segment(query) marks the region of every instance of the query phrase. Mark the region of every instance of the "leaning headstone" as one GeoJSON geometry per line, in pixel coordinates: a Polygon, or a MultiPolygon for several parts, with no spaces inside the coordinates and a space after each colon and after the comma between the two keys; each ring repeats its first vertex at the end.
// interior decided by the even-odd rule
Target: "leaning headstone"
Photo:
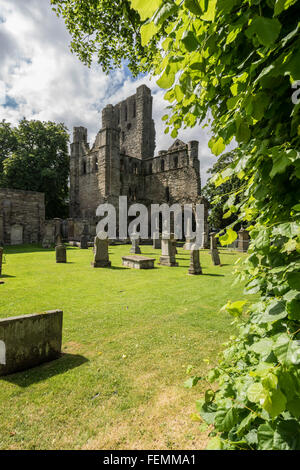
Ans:
{"type": "Polygon", "coordinates": [[[111,265],[109,258],[108,248],[109,244],[109,240],[103,236],[102,232],[95,237],[94,242],[94,261],[90,264],[95,268],[106,267],[110,267],[111,265]]]}
{"type": "Polygon", "coordinates": [[[190,258],[190,262],[189,271],[188,271],[190,275],[198,275],[202,274],[202,269],[200,263],[199,249],[192,249],[191,251],[190,258]]]}
{"type": "Polygon", "coordinates": [[[45,225],[44,230],[44,234],[42,242],[42,247],[45,248],[51,248],[51,247],[54,242],[54,237],[55,229],[52,223],[53,222],[46,222],[45,225]]]}
{"type": "Polygon", "coordinates": [[[62,240],[60,236],[58,236],[57,239],[57,244],[55,249],[56,253],[56,263],[66,263],[67,261],[66,247],[65,246],[62,242],[62,240]]]}
{"type": "Polygon", "coordinates": [[[130,253],[135,254],[141,254],[141,252],[139,244],[139,237],[134,234],[133,235],[131,238],[131,242],[132,244],[131,246],[130,253]]]}
{"type": "Polygon", "coordinates": [[[170,236],[165,234],[166,235],[162,237],[162,251],[159,263],[161,265],[172,267],[175,267],[179,265],[176,261],[175,251],[176,247],[174,245],[174,241],[170,236]]]}
{"type": "Polygon", "coordinates": [[[217,249],[217,244],[215,236],[217,234],[213,232],[213,233],[210,234],[210,251],[212,259],[213,264],[216,265],[221,265],[218,248],[217,249]]]}

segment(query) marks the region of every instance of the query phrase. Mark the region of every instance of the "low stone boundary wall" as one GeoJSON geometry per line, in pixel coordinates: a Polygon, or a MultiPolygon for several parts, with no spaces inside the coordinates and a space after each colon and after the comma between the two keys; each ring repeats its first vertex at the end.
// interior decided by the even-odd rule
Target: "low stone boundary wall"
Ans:
{"type": "Polygon", "coordinates": [[[56,359],[61,356],[62,334],[63,314],[62,310],[46,311],[40,314],[36,314],[0,319],[0,376],[14,373],[20,371],[25,370],[51,360],[56,359]]]}

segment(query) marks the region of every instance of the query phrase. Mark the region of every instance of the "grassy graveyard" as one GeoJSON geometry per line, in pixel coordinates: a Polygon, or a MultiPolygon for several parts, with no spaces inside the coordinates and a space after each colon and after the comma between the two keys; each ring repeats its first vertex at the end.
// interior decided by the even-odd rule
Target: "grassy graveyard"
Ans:
{"type": "MultiPolygon", "coordinates": [[[[0,285],[0,318],[58,309],[64,310],[63,354],[60,359],[30,370],[0,379],[0,449],[200,449],[205,447],[208,432],[203,424],[192,419],[196,401],[207,387],[204,382],[191,390],[184,389],[183,384],[191,375],[202,374],[215,363],[224,343],[234,332],[231,316],[218,312],[227,300],[239,300],[243,297],[241,284],[234,285],[233,265],[243,254],[221,250],[222,267],[213,267],[208,251],[201,251],[202,276],[188,276],[189,253],[179,248],[177,257],[179,268],[158,267],[152,270],[136,270],[122,267],[121,256],[129,253],[130,245],[109,247],[112,269],[93,269],[90,265],[93,258],[92,251],[69,247],[67,251],[68,264],[56,264],[54,249],[45,250],[37,246],[7,247],[3,272],[5,284],[0,285]],[[186,368],[190,365],[196,366],[188,376],[186,368]]],[[[142,246],[142,253],[159,258],[160,250],[155,250],[150,246],[142,246]]]]}

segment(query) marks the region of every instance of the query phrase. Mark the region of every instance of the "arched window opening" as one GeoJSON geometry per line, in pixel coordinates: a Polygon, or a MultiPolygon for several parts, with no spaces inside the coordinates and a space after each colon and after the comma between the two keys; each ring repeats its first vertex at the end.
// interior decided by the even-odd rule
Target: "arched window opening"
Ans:
{"type": "Polygon", "coordinates": [[[94,161],[94,171],[97,172],[98,172],[98,161],[97,156],[94,161]]]}
{"type": "Polygon", "coordinates": [[[128,118],[128,115],[127,104],[124,109],[124,118],[126,122],[128,118]]]}
{"type": "Polygon", "coordinates": [[[165,169],[165,163],[163,159],[161,161],[161,171],[164,171],[165,169]]]}
{"type": "Polygon", "coordinates": [[[178,156],[175,156],[174,159],[174,168],[177,168],[178,166],[178,156]]]}
{"type": "Polygon", "coordinates": [[[149,174],[151,175],[153,171],[152,164],[150,164],[149,167],[149,174]]]}
{"type": "Polygon", "coordinates": [[[82,164],[82,174],[86,174],[87,172],[87,166],[86,161],[83,161],[82,164]]]}

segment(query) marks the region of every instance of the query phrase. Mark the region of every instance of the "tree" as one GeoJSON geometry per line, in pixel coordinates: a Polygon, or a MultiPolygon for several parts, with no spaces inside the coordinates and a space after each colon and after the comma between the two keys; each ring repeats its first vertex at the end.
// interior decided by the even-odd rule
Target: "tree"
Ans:
{"type": "MultiPolygon", "coordinates": [[[[232,176],[228,181],[217,187],[210,178],[202,191],[202,195],[206,198],[209,204],[210,211],[208,221],[212,228],[219,231],[226,228],[226,226],[234,223],[238,219],[237,211],[234,206],[230,206],[230,199],[229,204],[227,203],[229,195],[235,195],[240,188],[241,190],[242,185],[241,180],[235,176],[232,176]]],[[[212,177],[228,167],[232,162],[234,158],[234,151],[231,151],[220,156],[215,164],[208,171],[212,177]]],[[[240,202],[241,196],[237,196],[236,204],[240,202]]]]}
{"type": "Polygon", "coordinates": [[[145,69],[141,64],[138,57],[147,55],[147,49],[141,45],[141,38],[139,32],[141,25],[140,14],[130,6],[130,1],[126,0],[51,0],[51,5],[58,16],[63,16],[68,30],[72,36],[71,49],[79,58],[84,63],[89,67],[94,59],[102,65],[103,70],[107,72],[115,67],[119,67],[125,58],[128,62],[128,67],[134,75],[145,69]]]}
{"type": "Polygon", "coordinates": [[[16,189],[36,191],[45,193],[46,216],[49,218],[66,216],[68,212],[67,207],[69,166],[68,147],[69,136],[66,127],[62,124],[57,124],[52,122],[30,121],[23,119],[16,128],[12,128],[10,124],[5,122],[0,123],[0,161],[2,158],[2,173],[0,177],[0,183],[2,187],[7,187],[16,189]]]}

